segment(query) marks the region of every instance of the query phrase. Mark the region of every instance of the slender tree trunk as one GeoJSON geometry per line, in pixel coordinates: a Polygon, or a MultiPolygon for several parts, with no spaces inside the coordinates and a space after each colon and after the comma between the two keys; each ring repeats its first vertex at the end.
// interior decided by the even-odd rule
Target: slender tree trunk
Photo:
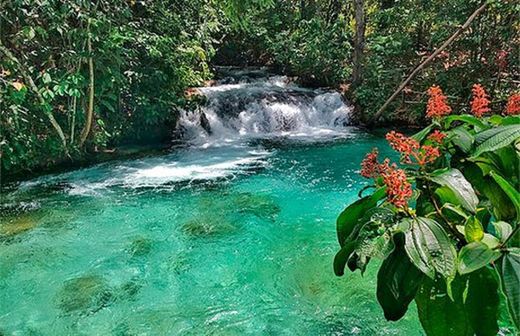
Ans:
{"type": "Polygon", "coordinates": [[[486,2],[474,11],[463,25],[431,55],[425,60],[416,67],[405,80],[401,83],[397,89],[387,100],[383,105],[376,113],[373,118],[372,123],[376,122],[380,118],[382,114],[388,106],[406,86],[413,78],[419,72],[434,59],[448,46],[464,31],[468,28],[475,18],[487,7],[488,3],[486,2]]]}
{"type": "Polygon", "coordinates": [[[93,117],[94,101],[94,89],[95,91],[94,82],[94,65],[92,53],[92,44],[90,30],[90,20],[87,26],[87,32],[88,36],[87,41],[87,50],[89,55],[88,59],[89,79],[89,88],[88,107],[86,113],[86,122],[80,137],[80,147],[83,146],[90,133],[92,126],[93,117]]]}
{"type": "Polygon", "coordinates": [[[355,90],[362,82],[363,78],[362,78],[364,54],[365,40],[365,32],[366,28],[364,8],[364,0],[354,0],[355,28],[354,49],[353,60],[352,86],[355,90]]]}
{"type": "Polygon", "coordinates": [[[38,100],[49,120],[51,125],[55,130],[59,137],[62,142],[65,152],[67,152],[67,145],[65,136],[63,131],[61,127],[53,115],[52,111],[39,91],[34,81],[30,75],[28,71],[24,66],[11,52],[8,48],[3,45],[0,40],[0,51],[9,59],[14,63],[18,65],[21,74],[25,81],[36,96],[38,100]]]}

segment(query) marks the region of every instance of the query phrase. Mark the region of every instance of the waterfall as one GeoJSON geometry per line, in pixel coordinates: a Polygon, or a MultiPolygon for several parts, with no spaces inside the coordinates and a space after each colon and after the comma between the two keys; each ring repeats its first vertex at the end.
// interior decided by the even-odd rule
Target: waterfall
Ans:
{"type": "Polygon", "coordinates": [[[303,88],[291,83],[287,77],[271,75],[260,70],[242,71],[227,71],[226,76],[213,86],[198,88],[198,92],[206,97],[207,103],[197,111],[182,111],[179,123],[180,131],[182,138],[193,143],[224,142],[253,137],[298,136],[317,136],[327,134],[340,134],[349,123],[352,107],[345,102],[339,92],[328,90],[303,88]]]}

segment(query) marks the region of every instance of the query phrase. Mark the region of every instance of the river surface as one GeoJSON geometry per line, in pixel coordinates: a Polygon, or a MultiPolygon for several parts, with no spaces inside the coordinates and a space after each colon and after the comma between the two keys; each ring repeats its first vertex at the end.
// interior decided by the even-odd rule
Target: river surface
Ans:
{"type": "Polygon", "coordinates": [[[200,111],[183,114],[179,127],[186,144],[164,155],[124,161],[116,161],[61,174],[45,176],[20,183],[3,194],[0,233],[0,335],[423,335],[414,308],[399,322],[386,322],[375,296],[377,261],[370,266],[364,276],[357,273],[338,278],[332,272],[332,259],[338,248],[334,220],[343,207],[357,198],[357,193],[364,183],[358,174],[360,162],[367,151],[377,145],[384,154],[387,149],[381,136],[372,135],[348,126],[350,108],[337,93],[297,88],[282,77],[258,78],[249,73],[236,75],[201,91],[208,99],[208,105],[200,111]]]}

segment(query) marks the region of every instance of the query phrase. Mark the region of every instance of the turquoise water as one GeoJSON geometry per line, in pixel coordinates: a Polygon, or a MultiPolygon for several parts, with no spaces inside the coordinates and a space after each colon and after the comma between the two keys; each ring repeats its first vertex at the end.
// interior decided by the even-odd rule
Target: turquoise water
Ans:
{"type": "Polygon", "coordinates": [[[345,205],[354,200],[363,182],[357,173],[362,156],[375,145],[384,146],[381,138],[352,130],[349,138],[325,142],[261,140],[221,147],[178,150],[172,154],[129,161],[113,162],[59,175],[47,176],[23,183],[4,195],[0,231],[0,334],[19,335],[422,335],[414,306],[402,321],[386,322],[375,298],[375,276],[378,264],[372,264],[363,277],[358,273],[339,278],[334,276],[331,263],[336,250],[335,218],[345,205]]]}

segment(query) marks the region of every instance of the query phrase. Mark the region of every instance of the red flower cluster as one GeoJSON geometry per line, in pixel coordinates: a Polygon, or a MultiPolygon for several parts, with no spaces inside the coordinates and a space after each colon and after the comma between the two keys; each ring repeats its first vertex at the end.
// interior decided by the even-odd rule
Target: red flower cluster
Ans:
{"type": "Polygon", "coordinates": [[[439,86],[434,85],[428,89],[428,93],[430,97],[427,104],[427,117],[432,118],[445,116],[450,114],[452,110],[451,108],[447,103],[447,97],[443,93],[439,86]]]}
{"type": "Polygon", "coordinates": [[[425,145],[421,146],[419,142],[412,138],[407,137],[400,133],[394,131],[390,131],[386,136],[386,138],[389,142],[391,147],[402,154],[402,162],[409,164],[414,163],[412,157],[418,165],[423,166],[436,160],[440,156],[440,152],[438,148],[429,145],[425,145]]]}
{"type": "Polygon", "coordinates": [[[440,130],[435,130],[434,132],[429,135],[427,139],[433,142],[438,144],[442,144],[446,136],[446,134],[439,131],[440,130]]]}
{"type": "Polygon", "coordinates": [[[472,89],[473,97],[471,104],[471,111],[475,116],[480,118],[484,114],[490,111],[489,105],[490,103],[488,96],[484,89],[482,85],[478,84],[474,84],[472,89]]]}
{"type": "Polygon", "coordinates": [[[393,164],[389,169],[381,174],[383,181],[387,188],[386,191],[387,196],[387,200],[394,205],[399,208],[406,208],[408,201],[412,195],[412,185],[407,181],[407,177],[405,171],[401,169],[397,169],[393,164]]]}
{"type": "Polygon", "coordinates": [[[386,134],[386,138],[390,144],[393,149],[403,154],[408,155],[412,154],[413,151],[419,149],[420,145],[419,142],[412,138],[409,138],[400,133],[393,131],[386,134]]]}
{"type": "Polygon", "coordinates": [[[390,165],[390,159],[385,159],[381,165],[378,161],[378,152],[375,147],[371,152],[366,155],[361,164],[362,167],[361,172],[361,176],[368,178],[376,178],[380,176],[383,178],[383,182],[387,187],[386,192],[388,201],[397,207],[402,208],[406,207],[408,201],[412,195],[412,185],[407,181],[407,177],[405,171],[397,168],[395,164],[390,165]]]}
{"type": "Polygon", "coordinates": [[[366,178],[374,178],[378,176],[379,174],[379,165],[377,157],[378,157],[378,152],[377,148],[373,148],[372,152],[368,153],[367,154],[361,163],[361,175],[366,178]]]}
{"type": "Polygon", "coordinates": [[[520,113],[520,93],[517,93],[513,94],[509,97],[508,102],[506,106],[506,114],[511,115],[519,115],[520,113]]]}

